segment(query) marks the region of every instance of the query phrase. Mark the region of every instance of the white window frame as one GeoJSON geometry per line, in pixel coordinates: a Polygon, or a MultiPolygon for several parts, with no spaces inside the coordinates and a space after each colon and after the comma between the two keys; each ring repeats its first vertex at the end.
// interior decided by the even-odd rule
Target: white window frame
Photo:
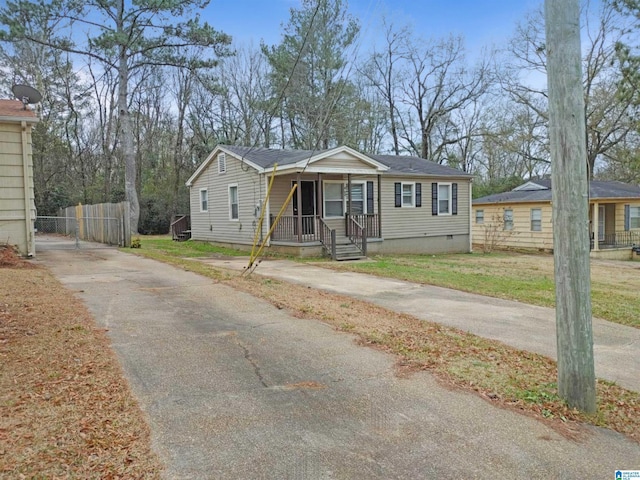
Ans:
{"type": "MultiPolygon", "coordinates": [[[[367,198],[366,181],[352,181],[351,184],[352,188],[355,185],[360,185],[362,188],[362,214],[367,214],[367,198]]],[[[348,205],[348,184],[344,183],[345,200],[344,204],[344,213],[348,212],[347,211],[348,205]]]]}
{"type": "Polygon", "coordinates": [[[478,224],[484,224],[484,209],[476,209],[475,216],[475,223],[478,224]]]}
{"type": "Polygon", "coordinates": [[[511,208],[505,208],[503,214],[503,221],[504,225],[503,228],[505,231],[509,231],[513,230],[513,209],[511,208]],[[510,212],[510,217],[509,223],[507,220],[507,212],[510,212]]]}
{"type": "Polygon", "coordinates": [[[416,182],[401,182],[401,208],[416,208],[416,182]],[[405,186],[411,186],[411,204],[405,204],[405,195],[404,190],[405,186]]]}
{"type": "Polygon", "coordinates": [[[640,227],[640,206],[635,205],[637,206],[630,206],[629,209],[629,228],[630,230],[635,229],[639,229],[640,227]],[[634,226],[634,220],[636,220],[636,224],[634,226]],[[634,213],[635,210],[635,215],[634,213]]]}
{"type": "Polygon", "coordinates": [[[239,192],[238,183],[228,184],[228,197],[229,221],[239,221],[239,192]],[[232,199],[231,192],[233,188],[235,188],[236,194],[236,206],[237,218],[233,218],[232,199]]]}
{"type": "Polygon", "coordinates": [[[438,216],[452,216],[452,183],[437,183],[438,193],[438,216]],[[447,212],[442,212],[440,206],[440,202],[443,201],[440,194],[440,190],[441,186],[444,187],[448,187],[448,208],[447,212]]]}
{"type": "Polygon", "coordinates": [[[534,232],[541,232],[542,230],[542,209],[540,208],[531,208],[530,211],[530,217],[531,231],[534,232]],[[539,212],[539,218],[535,219],[534,216],[534,212],[539,212]],[[534,222],[537,222],[536,225],[539,228],[534,228],[534,222]]]}
{"type": "Polygon", "coordinates": [[[206,188],[200,188],[200,198],[199,196],[200,204],[200,213],[204,213],[208,212],[208,189],[206,188]],[[206,208],[203,208],[203,206],[206,201],[206,208]],[[204,201],[203,200],[203,192],[205,196],[204,201]]]}
{"type": "MultiPolygon", "coordinates": [[[[348,204],[348,182],[341,180],[324,180],[323,183],[322,199],[323,203],[323,218],[343,218],[347,212],[348,204]],[[332,215],[328,217],[327,212],[326,204],[327,200],[326,191],[327,193],[326,184],[337,184],[341,185],[342,197],[342,202],[341,215],[339,216],[332,215]]],[[[361,185],[362,189],[362,196],[363,214],[367,214],[367,198],[366,181],[360,181],[352,181],[350,186],[357,185],[361,185]]],[[[329,201],[337,201],[337,199],[329,199],[329,201]]]]}
{"type": "Polygon", "coordinates": [[[220,153],[217,155],[218,173],[219,174],[225,174],[227,170],[226,167],[226,154],[224,153],[220,153]]]}

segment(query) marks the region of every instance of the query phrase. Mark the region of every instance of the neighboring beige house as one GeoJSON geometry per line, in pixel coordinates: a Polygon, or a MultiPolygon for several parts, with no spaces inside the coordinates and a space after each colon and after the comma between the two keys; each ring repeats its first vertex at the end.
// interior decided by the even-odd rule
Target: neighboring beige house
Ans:
{"type": "MultiPolygon", "coordinates": [[[[498,235],[500,247],[553,250],[552,202],[551,179],[540,179],[527,182],[511,191],[487,196],[473,200],[473,243],[480,246],[491,240],[492,235],[498,235]]],[[[626,249],[634,244],[640,244],[640,187],[614,181],[590,181],[589,186],[589,215],[592,252],[596,254],[601,250],[626,249]]]]}
{"type": "Polygon", "coordinates": [[[36,114],[28,108],[26,109],[21,101],[13,100],[0,100],[0,244],[16,245],[20,253],[25,256],[35,255],[34,224],[36,215],[34,195],[31,138],[32,125],[38,121],[36,114]]]}
{"type": "Polygon", "coordinates": [[[470,252],[471,176],[460,171],[415,157],[366,155],[345,146],[323,151],[295,151],[220,145],[209,155],[187,182],[191,200],[191,237],[195,239],[236,246],[253,244],[263,207],[265,219],[258,237],[266,238],[271,226],[275,225],[268,244],[270,248],[302,256],[329,254],[336,258],[354,258],[376,252],[415,253],[470,252]],[[288,204],[287,199],[293,185],[299,186],[288,204]],[[272,190],[266,202],[268,186],[273,175],[274,179],[272,190]],[[282,205],[286,205],[280,219],[276,221],[282,205]]]}

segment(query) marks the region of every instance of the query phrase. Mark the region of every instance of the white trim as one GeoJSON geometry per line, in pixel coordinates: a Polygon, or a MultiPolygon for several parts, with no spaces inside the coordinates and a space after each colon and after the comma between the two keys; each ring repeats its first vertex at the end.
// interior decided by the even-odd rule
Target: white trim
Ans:
{"type": "Polygon", "coordinates": [[[401,184],[401,208],[416,208],[416,183],[419,183],[417,182],[400,182],[401,184]],[[412,202],[410,205],[406,205],[404,199],[404,186],[406,185],[411,185],[412,189],[411,196],[412,194],[412,202]]]}
{"type": "Polygon", "coordinates": [[[474,220],[476,225],[483,225],[484,223],[484,209],[482,208],[476,208],[474,212],[474,220]],[[482,212],[482,222],[478,222],[478,212],[482,212]]]}
{"type": "Polygon", "coordinates": [[[208,189],[209,188],[205,187],[199,189],[199,197],[200,209],[200,213],[207,213],[208,211],[208,201],[209,203],[208,196],[208,189]],[[206,194],[207,209],[203,209],[202,207],[203,203],[202,194],[204,191],[206,194]]]}
{"type": "Polygon", "coordinates": [[[508,208],[504,208],[503,213],[503,230],[508,231],[512,231],[514,226],[513,213],[513,208],[509,207],[508,208]],[[510,223],[511,221],[511,227],[507,228],[506,214],[507,210],[511,212],[511,218],[510,223]]]}
{"type": "MultiPolygon", "coordinates": [[[[310,165],[324,159],[329,158],[339,153],[347,153],[368,164],[378,171],[389,171],[389,167],[347,146],[341,146],[318,154],[306,159],[300,161],[290,166],[294,168],[306,168],[306,171],[312,171],[310,165]]],[[[344,169],[345,172],[356,173],[355,170],[344,169]]],[[[332,173],[323,171],[321,173],[332,173]]]]}
{"type": "Polygon", "coordinates": [[[548,188],[537,183],[533,181],[529,181],[513,189],[512,191],[521,191],[542,190],[548,190],[548,188]]]}
{"type": "Polygon", "coordinates": [[[468,204],[469,210],[469,231],[468,235],[469,241],[469,253],[473,252],[473,226],[472,221],[473,203],[472,201],[473,197],[472,192],[473,182],[471,178],[468,183],[469,187],[468,204]]]}
{"type": "MultiPolygon", "coordinates": [[[[322,180],[323,185],[322,186],[323,217],[325,219],[333,219],[340,218],[344,217],[345,207],[346,209],[345,191],[344,186],[346,181],[340,180],[322,180]],[[326,195],[327,191],[326,184],[337,184],[341,185],[342,193],[342,212],[340,216],[327,216],[327,212],[326,203],[327,200],[326,195]]],[[[337,199],[332,199],[332,201],[337,201],[337,199]]]]}
{"type": "Polygon", "coordinates": [[[438,216],[452,216],[452,208],[453,202],[452,197],[453,191],[452,186],[452,182],[441,182],[443,183],[437,182],[438,196],[438,203],[437,207],[438,216]],[[440,192],[440,186],[448,186],[448,192],[449,190],[448,199],[448,211],[444,213],[440,211],[440,203],[441,199],[440,192]]]}
{"type": "Polygon", "coordinates": [[[238,183],[231,183],[233,184],[228,184],[228,206],[229,220],[232,221],[239,221],[239,192],[238,183]],[[237,214],[238,218],[233,218],[232,213],[231,190],[231,189],[235,187],[236,189],[236,196],[237,214]]]}
{"type": "Polygon", "coordinates": [[[258,171],[260,173],[265,173],[265,171],[271,171],[273,168],[263,169],[254,163],[247,160],[238,158],[237,155],[220,145],[217,145],[214,149],[205,159],[191,176],[185,183],[186,187],[191,187],[197,179],[210,165],[220,152],[224,152],[226,156],[230,156],[237,160],[242,162],[258,171]]]}
{"type": "Polygon", "coordinates": [[[542,232],[543,226],[543,219],[542,208],[538,207],[532,207],[534,208],[530,208],[530,231],[533,232],[542,232]],[[539,224],[540,228],[536,231],[533,227],[533,221],[537,221],[541,222],[539,224]],[[534,211],[538,211],[539,213],[540,218],[535,220],[533,215],[534,211]]]}
{"type": "Polygon", "coordinates": [[[216,155],[218,170],[218,174],[225,174],[227,171],[226,158],[226,154],[225,152],[221,152],[216,155]]]}

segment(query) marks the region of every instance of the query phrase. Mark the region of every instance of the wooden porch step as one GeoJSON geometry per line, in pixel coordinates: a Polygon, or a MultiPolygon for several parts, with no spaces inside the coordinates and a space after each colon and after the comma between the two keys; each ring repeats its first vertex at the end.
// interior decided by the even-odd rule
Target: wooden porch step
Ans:
{"type": "Polygon", "coordinates": [[[357,246],[351,243],[344,244],[340,244],[336,243],[336,260],[338,261],[355,260],[365,258],[361,251],[359,250],[357,246]]]}

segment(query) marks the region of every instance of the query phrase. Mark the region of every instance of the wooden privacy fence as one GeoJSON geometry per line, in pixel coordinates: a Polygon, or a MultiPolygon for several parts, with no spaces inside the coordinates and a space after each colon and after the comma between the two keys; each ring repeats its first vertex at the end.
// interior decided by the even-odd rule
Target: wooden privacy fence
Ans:
{"type": "Polygon", "coordinates": [[[119,203],[106,203],[90,205],[81,205],[64,208],[59,210],[59,217],[66,218],[75,218],[77,221],[77,237],[82,240],[107,244],[112,245],[131,246],[131,234],[129,210],[129,202],[121,202],[119,203]]]}

